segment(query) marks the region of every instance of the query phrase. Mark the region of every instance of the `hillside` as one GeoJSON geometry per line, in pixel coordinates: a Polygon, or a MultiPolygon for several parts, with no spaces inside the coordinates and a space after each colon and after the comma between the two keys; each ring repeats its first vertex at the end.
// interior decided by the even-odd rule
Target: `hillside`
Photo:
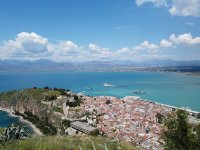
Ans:
{"type": "Polygon", "coordinates": [[[85,137],[59,137],[45,136],[43,137],[37,137],[30,139],[22,141],[16,143],[12,143],[5,146],[0,146],[0,150],[28,150],[26,149],[33,150],[39,150],[43,149],[48,150],[81,150],[79,149],[86,150],[94,150],[93,145],[96,149],[97,150],[106,150],[106,148],[110,150],[137,150],[130,143],[124,142],[117,142],[110,139],[98,137],[89,137],[91,136],[85,137]]]}
{"type": "Polygon", "coordinates": [[[72,99],[76,98],[77,102],[81,102],[81,98],[75,94],[69,92],[71,94],[67,95],[67,91],[63,89],[53,88],[55,89],[50,89],[47,87],[41,88],[34,88],[26,89],[22,90],[0,93],[0,107],[11,109],[16,113],[14,114],[21,116],[25,119],[31,122],[45,134],[48,135],[55,135],[58,133],[58,129],[62,129],[66,127],[66,128],[69,126],[64,125],[65,120],[61,119],[64,115],[63,110],[63,105],[68,99],[72,99]],[[60,99],[56,99],[60,96],[61,97],[62,96],[66,98],[60,99]]]}

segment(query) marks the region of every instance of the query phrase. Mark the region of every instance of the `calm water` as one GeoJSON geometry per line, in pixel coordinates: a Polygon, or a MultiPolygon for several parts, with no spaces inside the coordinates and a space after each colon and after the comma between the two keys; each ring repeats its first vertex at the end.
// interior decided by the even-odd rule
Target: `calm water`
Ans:
{"type": "Polygon", "coordinates": [[[194,110],[200,111],[200,77],[186,76],[188,75],[173,73],[158,73],[148,72],[114,73],[83,73],[79,72],[75,73],[63,72],[57,73],[0,73],[0,90],[1,92],[10,90],[28,88],[36,86],[39,87],[43,87],[48,85],[50,87],[59,87],[73,90],[75,92],[85,92],[85,94],[97,96],[102,95],[109,95],[113,96],[122,97],[130,95],[135,95],[158,102],[176,106],[181,107],[189,107],[194,110]],[[133,91],[142,89],[148,93],[142,95],[138,95],[133,93],[133,91]],[[103,85],[105,82],[116,85],[115,87],[104,87],[103,85]],[[92,87],[94,90],[87,90],[86,87],[92,87]]]}
{"type": "Polygon", "coordinates": [[[3,127],[7,127],[11,125],[13,123],[18,123],[19,121],[20,120],[16,117],[10,117],[8,113],[3,111],[0,111],[0,128],[3,127]]]}

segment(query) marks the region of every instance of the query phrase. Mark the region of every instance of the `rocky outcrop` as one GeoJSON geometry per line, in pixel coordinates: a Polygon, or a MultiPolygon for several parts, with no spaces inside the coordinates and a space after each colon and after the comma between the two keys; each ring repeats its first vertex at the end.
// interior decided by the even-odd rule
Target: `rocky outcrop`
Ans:
{"type": "Polygon", "coordinates": [[[18,113],[24,114],[26,112],[30,112],[34,115],[39,116],[37,117],[42,117],[46,115],[47,109],[48,109],[47,106],[39,102],[39,100],[34,99],[31,95],[27,95],[27,93],[22,93],[19,95],[15,93],[4,93],[0,95],[0,107],[12,109],[15,111],[20,112],[18,113]]]}
{"type": "Polygon", "coordinates": [[[65,90],[59,89],[50,89],[46,87],[42,89],[40,88],[27,89],[23,90],[8,92],[4,93],[0,93],[0,107],[11,109],[18,115],[22,116],[24,119],[28,120],[34,124],[45,134],[49,134],[52,135],[56,134],[58,128],[59,129],[63,128],[63,124],[62,126],[64,114],[63,109],[63,105],[64,103],[66,107],[66,102],[68,99],[72,99],[76,102],[72,104],[74,106],[70,108],[68,117],[73,118],[79,118],[83,116],[85,114],[83,109],[79,106],[81,103],[82,99],[76,94],[72,95],[71,93],[69,96],[65,90]],[[65,95],[60,95],[62,94],[67,94],[65,95]]]}
{"type": "Polygon", "coordinates": [[[0,107],[11,109],[18,115],[22,116],[25,119],[31,122],[37,126],[44,134],[48,134],[52,135],[56,134],[56,129],[59,125],[60,121],[58,123],[52,120],[55,120],[51,108],[50,108],[46,105],[42,103],[41,102],[44,97],[45,94],[50,91],[42,89],[27,89],[25,90],[8,92],[4,93],[0,93],[0,107]]]}

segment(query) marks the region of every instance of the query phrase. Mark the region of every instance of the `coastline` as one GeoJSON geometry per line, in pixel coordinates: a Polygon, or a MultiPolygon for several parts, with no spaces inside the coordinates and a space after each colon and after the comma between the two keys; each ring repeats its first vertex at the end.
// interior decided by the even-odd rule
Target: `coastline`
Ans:
{"type": "Polygon", "coordinates": [[[177,109],[181,109],[187,111],[189,113],[193,113],[197,114],[200,113],[199,111],[193,110],[188,107],[178,107],[171,105],[167,104],[154,101],[147,99],[142,99],[141,97],[137,96],[126,96],[122,98],[119,99],[133,98],[131,99],[139,99],[141,101],[150,102],[155,104],[158,105],[170,108],[170,109],[174,109],[172,108],[177,109]]]}
{"type": "MultiPolygon", "coordinates": [[[[162,103],[147,99],[144,99],[139,96],[125,96],[121,98],[119,98],[115,96],[93,96],[96,97],[102,97],[106,98],[108,97],[112,98],[116,98],[120,100],[131,100],[129,99],[134,100],[136,99],[141,101],[153,103],[153,104],[163,106],[171,109],[175,108],[173,109],[181,109],[187,111],[189,113],[193,113],[197,114],[200,113],[200,111],[198,111],[194,110],[189,107],[185,106],[187,107],[178,107],[168,104],[162,103]]],[[[88,96],[87,96],[83,94],[84,96],[88,97],[88,96]]],[[[89,96],[89,98],[90,97],[92,96],[89,96]]]]}
{"type": "Polygon", "coordinates": [[[155,104],[167,107],[173,109],[173,108],[176,109],[181,109],[187,111],[189,113],[196,113],[194,114],[200,113],[199,111],[193,110],[188,107],[177,107],[172,105],[161,103],[146,99],[142,99],[140,98],[141,101],[151,102],[155,104]]]}
{"type": "Polygon", "coordinates": [[[0,111],[3,111],[8,113],[10,115],[8,116],[14,117],[18,117],[20,121],[25,123],[29,124],[32,129],[33,129],[34,133],[35,133],[40,136],[44,135],[43,134],[33,123],[27,120],[26,120],[21,116],[19,116],[15,115],[13,110],[11,109],[0,107],[0,111]]]}
{"type": "MultiPolygon", "coordinates": [[[[155,105],[162,106],[172,109],[174,108],[177,109],[181,109],[187,111],[187,112],[192,114],[193,113],[197,115],[199,113],[200,113],[199,111],[195,111],[190,109],[187,108],[189,107],[181,107],[181,108],[174,106],[166,104],[161,103],[147,99],[144,99],[138,96],[126,96],[122,98],[119,98],[115,96],[95,96],[93,97],[102,98],[113,98],[115,99],[128,101],[131,100],[131,101],[134,100],[144,101],[145,102],[149,102],[155,105]]],[[[12,109],[0,107],[0,111],[3,111],[8,113],[10,117],[15,117],[19,118],[20,121],[25,123],[29,124],[32,129],[33,129],[34,133],[36,133],[36,135],[42,136],[43,134],[33,123],[25,119],[21,116],[19,116],[14,114],[14,110],[12,109]]],[[[83,96],[87,98],[88,97],[92,98],[91,96],[87,96],[83,94],[83,96]]]]}

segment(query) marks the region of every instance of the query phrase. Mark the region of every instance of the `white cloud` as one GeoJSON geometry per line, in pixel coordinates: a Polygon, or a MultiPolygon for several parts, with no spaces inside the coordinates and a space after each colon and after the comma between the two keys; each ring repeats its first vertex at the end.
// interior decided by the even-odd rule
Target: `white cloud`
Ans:
{"type": "Polygon", "coordinates": [[[59,44],[59,46],[63,49],[61,50],[68,51],[69,51],[69,50],[78,48],[78,46],[74,43],[71,41],[61,41],[59,44]]]}
{"type": "Polygon", "coordinates": [[[88,47],[90,51],[88,51],[92,54],[97,56],[98,55],[101,57],[108,57],[108,55],[112,55],[112,52],[107,48],[102,48],[98,45],[93,43],[90,43],[88,46],[88,47]]]}
{"type": "Polygon", "coordinates": [[[74,54],[72,53],[77,53],[80,49],[80,47],[71,41],[60,41],[57,43],[49,43],[47,38],[45,38],[37,34],[32,32],[32,33],[23,32],[18,34],[14,40],[9,40],[5,42],[1,47],[0,45],[0,50],[1,54],[0,59],[8,59],[27,60],[28,60],[49,59],[57,61],[61,60],[63,61],[69,56],[74,54]]]}
{"type": "Polygon", "coordinates": [[[124,57],[126,56],[131,57],[129,56],[134,55],[138,53],[138,50],[137,50],[133,48],[124,47],[124,48],[117,50],[116,53],[118,56],[119,57],[124,57]]]}
{"type": "Polygon", "coordinates": [[[160,46],[164,48],[168,48],[178,46],[188,46],[192,47],[196,46],[200,46],[200,37],[197,37],[193,38],[191,34],[192,33],[184,33],[186,34],[182,34],[177,36],[175,34],[171,34],[168,40],[167,40],[164,39],[160,41],[160,46]]]}
{"type": "Polygon", "coordinates": [[[183,46],[187,46],[187,48],[191,50],[195,49],[199,49],[200,45],[200,37],[194,37],[189,33],[176,36],[177,35],[173,34],[167,39],[160,40],[160,46],[156,44],[151,43],[147,40],[141,43],[134,47],[125,47],[118,50],[110,50],[112,49],[102,47],[97,44],[93,43],[88,44],[88,46],[80,46],[74,42],[69,40],[58,41],[54,43],[50,43],[47,38],[42,37],[42,36],[35,33],[30,33],[22,32],[17,35],[13,40],[6,41],[0,45],[0,60],[10,59],[23,60],[33,60],[46,59],[60,62],[69,61],[80,61],[103,60],[141,60],[145,58],[147,59],[159,57],[166,58],[169,56],[172,57],[170,53],[176,52],[175,48],[173,52],[171,51],[166,51],[172,47],[177,48],[183,46]],[[165,50],[161,50],[161,48],[165,48],[165,50]]]}
{"type": "Polygon", "coordinates": [[[127,53],[125,54],[130,53],[130,49],[128,47],[124,47],[124,48],[118,50],[117,52],[121,54],[125,53],[127,53]]]}
{"type": "Polygon", "coordinates": [[[160,41],[160,46],[166,48],[173,46],[173,44],[167,40],[164,39],[160,41]]]}
{"type": "Polygon", "coordinates": [[[163,6],[167,6],[167,4],[166,0],[136,0],[136,4],[140,6],[146,3],[153,3],[156,7],[163,6]]]}
{"type": "Polygon", "coordinates": [[[78,46],[78,45],[71,41],[60,41],[56,43],[49,43],[48,46],[48,50],[50,54],[49,59],[51,59],[51,60],[59,62],[71,60],[76,60],[80,59],[79,56],[79,55],[83,55],[81,54],[82,52],[82,48],[78,46]]]}
{"type": "Polygon", "coordinates": [[[163,6],[167,7],[170,14],[174,16],[191,16],[200,17],[200,0],[137,0],[135,1],[138,6],[144,5],[146,3],[152,3],[156,6],[158,7],[163,6]]]}
{"type": "Polygon", "coordinates": [[[52,52],[60,53],[64,54],[65,53],[75,53],[78,49],[78,44],[77,46],[74,42],[70,41],[59,41],[58,43],[52,44],[49,43],[48,50],[52,52]]]}
{"type": "Polygon", "coordinates": [[[172,5],[170,9],[169,10],[169,11],[171,15],[186,16],[200,16],[200,0],[172,0],[172,5]]]}
{"type": "Polygon", "coordinates": [[[110,49],[106,48],[102,48],[98,45],[93,43],[90,43],[88,46],[90,50],[97,51],[108,51],[110,49]]]}
{"type": "Polygon", "coordinates": [[[15,39],[16,40],[11,40],[7,41],[4,43],[4,47],[5,49],[9,49],[13,51],[21,51],[33,53],[37,53],[47,51],[47,47],[48,41],[46,38],[44,38],[37,34],[32,32],[33,33],[29,33],[23,32],[21,33],[19,33],[15,39]]]}
{"type": "Polygon", "coordinates": [[[137,46],[133,49],[138,50],[146,50],[151,53],[153,52],[157,52],[159,50],[159,46],[151,43],[147,41],[142,42],[139,46],[137,46]]]}
{"type": "Polygon", "coordinates": [[[184,34],[177,36],[174,34],[172,34],[169,38],[170,41],[176,44],[187,45],[199,45],[200,43],[200,37],[193,38],[191,34],[192,33],[186,33],[188,34],[184,34]]]}
{"type": "Polygon", "coordinates": [[[92,43],[91,42],[88,46],[90,50],[97,51],[101,50],[101,48],[96,44],[92,43]]]}
{"type": "Polygon", "coordinates": [[[41,36],[33,32],[31,33],[21,32],[23,33],[19,33],[14,40],[11,40],[5,41],[3,45],[1,46],[0,47],[0,51],[2,55],[2,57],[8,59],[10,58],[15,59],[15,58],[22,59],[33,59],[33,57],[41,58],[39,57],[44,55],[42,54],[45,53],[49,50],[47,49],[48,43],[48,39],[41,36]]]}
{"type": "Polygon", "coordinates": [[[19,33],[14,41],[9,41],[10,43],[18,45],[18,48],[22,48],[25,51],[32,52],[30,53],[35,53],[47,51],[47,46],[48,42],[47,38],[44,38],[37,34],[33,32],[31,33],[21,32],[23,33],[19,33]]]}

